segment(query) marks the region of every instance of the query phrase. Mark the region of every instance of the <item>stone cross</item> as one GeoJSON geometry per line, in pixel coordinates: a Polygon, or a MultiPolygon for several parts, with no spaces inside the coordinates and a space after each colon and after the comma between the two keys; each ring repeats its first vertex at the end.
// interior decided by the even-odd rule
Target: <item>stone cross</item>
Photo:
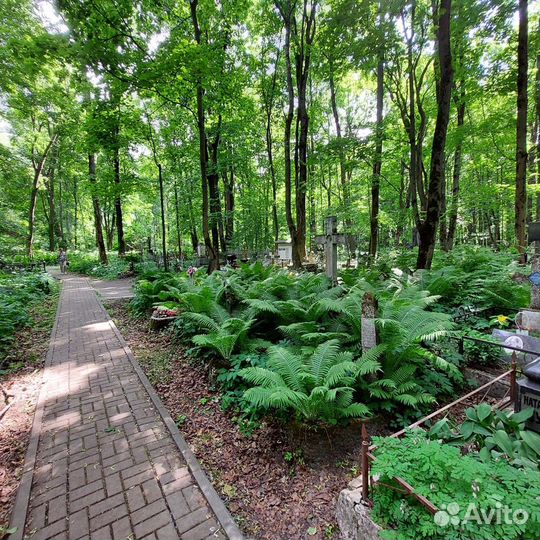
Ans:
{"type": "Polygon", "coordinates": [[[325,246],[325,256],[326,274],[332,281],[335,284],[337,280],[337,247],[339,244],[344,245],[346,242],[346,234],[337,234],[337,217],[333,216],[330,216],[325,219],[325,235],[320,235],[315,237],[315,242],[325,246]]]}
{"type": "Polygon", "coordinates": [[[364,295],[362,302],[361,334],[362,353],[364,353],[375,347],[377,345],[378,341],[375,323],[375,320],[378,316],[378,301],[372,293],[367,292],[364,295]]]}

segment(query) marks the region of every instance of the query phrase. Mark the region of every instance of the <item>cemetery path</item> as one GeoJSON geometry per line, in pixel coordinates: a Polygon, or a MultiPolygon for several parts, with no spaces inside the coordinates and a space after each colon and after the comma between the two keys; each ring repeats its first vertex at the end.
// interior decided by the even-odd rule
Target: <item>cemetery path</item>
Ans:
{"type": "Polygon", "coordinates": [[[165,540],[242,539],[242,535],[156,394],[86,278],[63,275],[63,286],[55,326],[53,330],[31,436],[11,524],[18,529],[9,537],[13,540],[29,538],[34,540],[65,539],[131,540],[142,539],[165,540]]]}
{"type": "Polygon", "coordinates": [[[113,300],[118,300],[132,298],[134,294],[133,290],[135,282],[135,278],[120,278],[122,279],[110,280],[91,279],[90,282],[92,286],[98,293],[101,298],[106,301],[113,300]]]}

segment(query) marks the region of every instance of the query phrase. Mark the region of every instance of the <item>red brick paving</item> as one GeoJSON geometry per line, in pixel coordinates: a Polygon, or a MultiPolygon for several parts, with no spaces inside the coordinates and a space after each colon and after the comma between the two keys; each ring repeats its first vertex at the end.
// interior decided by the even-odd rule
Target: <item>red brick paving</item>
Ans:
{"type": "Polygon", "coordinates": [[[129,540],[144,539],[171,540],[226,539],[225,535],[160,415],[151,400],[87,279],[75,277],[64,278],[56,330],[51,346],[50,360],[45,370],[40,402],[43,414],[24,536],[33,540],[66,539],[129,540]]]}

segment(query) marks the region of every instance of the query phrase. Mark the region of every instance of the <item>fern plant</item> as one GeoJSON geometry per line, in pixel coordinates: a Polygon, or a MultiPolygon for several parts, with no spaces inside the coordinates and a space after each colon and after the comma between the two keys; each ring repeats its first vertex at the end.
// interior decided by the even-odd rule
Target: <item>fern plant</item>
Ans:
{"type": "Polygon", "coordinates": [[[380,344],[368,353],[370,359],[377,359],[381,362],[382,374],[378,379],[369,383],[366,388],[372,396],[380,401],[379,407],[389,410],[401,405],[414,408],[435,401],[435,397],[425,391],[419,383],[417,375],[418,370],[434,369],[442,372],[455,381],[460,381],[463,377],[455,365],[445,360],[426,347],[428,343],[449,335],[454,330],[454,324],[448,314],[425,311],[425,307],[435,300],[426,293],[421,294],[415,299],[409,298],[409,290],[406,295],[383,300],[381,304],[381,316],[376,322],[379,332],[380,344]]]}
{"type": "Polygon", "coordinates": [[[163,305],[167,304],[175,300],[176,292],[180,293],[179,288],[182,287],[182,280],[179,276],[165,275],[158,279],[140,279],[135,286],[135,295],[131,302],[131,306],[134,312],[140,315],[144,314],[152,308],[158,302],[163,305]]]}
{"type": "Polygon", "coordinates": [[[373,360],[353,361],[353,353],[341,351],[337,340],[329,340],[315,348],[311,354],[298,354],[288,347],[276,346],[268,348],[267,368],[255,367],[247,368],[241,371],[241,375],[247,381],[256,386],[245,391],[244,398],[257,408],[266,409],[274,409],[285,412],[292,411],[299,422],[307,424],[314,424],[320,421],[333,424],[343,419],[368,416],[371,410],[364,404],[353,401],[354,385],[358,377],[373,373],[379,368],[379,363],[373,360]]]}
{"type": "MultiPolygon", "coordinates": [[[[192,340],[195,345],[215,351],[222,359],[229,361],[234,352],[239,349],[245,351],[250,349],[247,345],[247,337],[249,329],[253,322],[252,318],[246,321],[241,319],[233,318],[227,319],[222,325],[218,325],[211,318],[201,314],[190,314],[191,319],[197,319],[201,324],[205,324],[210,331],[206,334],[193,335],[192,340]]],[[[256,344],[252,344],[252,348],[256,348],[256,344]]]]}

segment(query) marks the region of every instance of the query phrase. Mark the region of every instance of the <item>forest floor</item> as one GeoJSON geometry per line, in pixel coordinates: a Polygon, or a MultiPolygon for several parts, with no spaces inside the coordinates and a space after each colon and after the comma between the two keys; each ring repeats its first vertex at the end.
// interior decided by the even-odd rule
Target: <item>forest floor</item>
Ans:
{"type": "MultiPolygon", "coordinates": [[[[336,502],[340,491],[359,473],[360,425],[356,425],[319,432],[294,431],[278,423],[264,423],[250,434],[244,432],[234,411],[222,411],[220,396],[205,370],[188,359],[185,349],[174,344],[167,332],[159,333],[149,331],[148,320],[131,318],[125,301],[108,302],[106,307],[173,418],[240,527],[247,536],[262,540],[332,539],[340,536],[335,517],[336,502]]],[[[388,428],[379,430],[370,423],[370,435],[389,434],[388,428]]]]}
{"type": "MultiPolygon", "coordinates": [[[[0,539],[8,525],[23,467],[26,450],[31,432],[37,398],[41,387],[43,367],[49,344],[50,333],[55,319],[58,295],[54,295],[30,311],[35,324],[18,331],[15,337],[13,349],[5,363],[10,368],[0,371],[0,383],[10,397],[11,406],[0,420],[0,539]]],[[[0,411],[4,408],[4,400],[0,395],[0,411]]]]}
{"type": "MultiPolygon", "coordinates": [[[[235,412],[222,410],[220,395],[215,382],[209,378],[208,370],[188,356],[185,346],[174,342],[169,332],[151,332],[147,319],[134,319],[129,312],[127,300],[109,300],[106,307],[162,400],[238,524],[245,534],[258,540],[319,540],[337,538],[340,533],[334,516],[338,494],[359,473],[360,453],[360,424],[353,424],[345,428],[333,428],[322,431],[300,431],[278,422],[264,422],[256,429],[249,431],[235,412]]],[[[466,399],[451,410],[450,416],[457,421],[465,420],[465,409],[484,400],[493,405],[499,400],[481,394],[466,399]]],[[[388,435],[397,430],[386,423],[369,422],[370,435],[388,435]]]]}

